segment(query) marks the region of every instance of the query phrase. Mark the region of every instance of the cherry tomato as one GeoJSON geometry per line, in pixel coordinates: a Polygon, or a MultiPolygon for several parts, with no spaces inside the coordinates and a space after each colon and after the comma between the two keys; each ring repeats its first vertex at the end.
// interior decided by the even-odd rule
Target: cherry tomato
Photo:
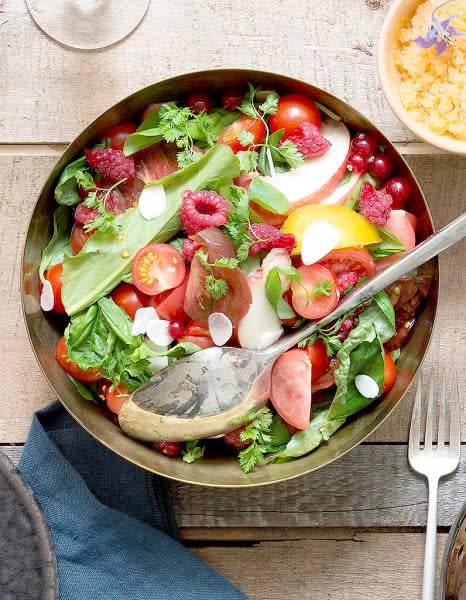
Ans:
{"type": "Polygon", "coordinates": [[[199,114],[202,112],[208,113],[214,107],[214,103],[212,99],[206,93],[200,92],[196,92],[189,95],[186,101],[186,104],[191,110],[194,114],[199,114]]]}
{"type": "Polygon", "coordinates": [[[122,283],[116,287],[111,294],[112,300],[119,306],[124,309],[130,318],[134,320],[136,311],[139,309],[145,307],[135,287],[127,283],[122,283]]]}
{"type": "Polygon", "coordinates": [[[285,129],[285,135],[290,133],[294,130],[298,128],[301,123],[308,122],[313,124],[320,128],[321,124],[321,120],[319,110],[314,102],[304,95],[298,94],[290,94],[280,97],[278,104],[278,109],[275,115],[270,115],[269,126],[272,133],[281,129],[285,129]]]}
{"type": "Polygon", "coordinates": [[[123,404],[129,396],[129,392],[125,386],[121,384],[119,384],[112,389],[109,389],[106,394],[105,399],[108,409],[115,414],[119,414],[120,411],[123,404]]]}
{"type": "Polygon", "coordinates": [[[177,342],[187,342],[199,345],[203,349],[214,347],[215,345],[210,335],[208,327],[199,324],[191,321],[187,326],[185,331],[181,337],[177,339],[177,342]]]}
{"type": "Polygon", "coordinates": [[[55,355],[57,361],[62,369],[67,373],[76,379],[83,382],[91,382],[101,380],[102,376],[98,368],[90,368],[86,370],[81,369],[76,363],[69,358],[68,350],[66,344],[65,338],[63,335],[59,341],[56,348],[55,355]]]}
{"type": "Polygon", "coordinates": [[[256,119],[243,114],[231,124],[225,128],[218,138],[217,143],[229,145],[235,153],[241,150],[245,150],[249,148],[254,144],[258,144],[262,143],[266,135],[266,127],[264,123],[261,119],[256,119]],[[254,136],[253,143],[243,147],[237,137],[240,132],[249,132],[254,136]]]}
{"type": "Polygon", "coordinates": [[[66,313],[65,309],[63,305],[61,297],[62,281],[63,263],[59,263],[51,267],[45,271],[44,275],[45,279],[49,281],[52,287],[53,292],[54,302],[53,310],[60,313],[66,313]]]}
{"type": "Polygon", "coordinates": [[[226,109],[230,111],[235,111],[241,104],[245,95],[238,89],[227,89],[222,95],[221,100],[222,106],[226,109]]]}
{"type": "Polygon", "coordinates": [[[272,369],[270,398],[273,405],[281,417],[289,424],[300,429],[305,429],[309,426],[312,395],[311,388],[312,368],[308,353],[305,349],[296,348],[283,353],[275,362],[272,369]]]}
{"type": "Polygon", "coordinates": [[[182,446],[180,442],[172,441],[163,441],[161,442],[154,443],[153,447],[155,450],[168,457],[174,457],[178,455],[181,451],[182,446]]]}
{"type": "Polygon", "coordinates": [[[183,308],[189,276],[189,269],[186,269],[184,278],[181,284],[174,289],[163,293],[166,296],[160,299],[158,295],[154,297],[154,303],[149,302],[156,310],[159,317],[164,320],[173,321],[178,321],[186,324],[189,320],[183,308]]]}
{"type": "Polygon", "coordinates": [[[127,122],[112,127],[105,131],[102,135],[102,139],[110,139],[111,147],[117,149],[123,150],[124,144],[127,137],[131,134],[135,132],[137,128],[136,124],[131,122],[127,122]]]}
{"type": "Polygon", "coordinates": [[[363,248],[349,248],[333,250],[318,262],[330,270],[335,274],[349,271],[353,271],[362,276],[366,275],[370,276],[374,274],[376,270],[375,263],[367,249],[363,248]]]}
{"type": "Polygon", "coordinates": [[[324,342],[319,338],[315,343],[310,346],[308,344],[306,347],[311,363],[312,367],[312,382],[314,383],[327,369],[329,365],[329,360],[324,342]]]}
{"type": "Polygon", "coordinates": [[[75,255],[79,254],[82,248],[89,238],[92,233],[84,231],[83,226],[76,222],[73,226],[71,231],[70,240],[70,245],[72,250],[75,255]]]}
{"type": "Polygon", "coordinates": [[[383,392],[384,394],[388,392],[394,384],[396,377],[396,366],[389,352],[385,349],[384,366],[384,385],[383,392]]]}
{"type": "Polygon", "coordinates": [[[292,282],[292,304],[294,309],[299,315],[308,319],[319,319],[331,312],[337,306],[339,299],[339,295],[338,286],[332,272],[326,268],[318,264],[308,265],[298,268],[301,277],[299,282],[292,282]],[[330,289],[328,294],[315,294],[315,286],[323,282],[329,282],[330,289]]]}
{"type": "Polygon", "coordinates": [[[135,286],[143,293],[149,295],[156,295],[166,290],[174,288],[181,284],[184,278],[186,270],[184,261],[178,250],[167,244],[152,244],[143,248],[137,253],[132,266],[132,275],[135,286]]]}

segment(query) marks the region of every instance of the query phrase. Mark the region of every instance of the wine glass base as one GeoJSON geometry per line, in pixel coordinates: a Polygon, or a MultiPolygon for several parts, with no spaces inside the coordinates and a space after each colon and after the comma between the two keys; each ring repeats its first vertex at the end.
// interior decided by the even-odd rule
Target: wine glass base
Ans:
{"type": "Polygon", "coordinates": [[[121,40],[131,33],[139,24],[146,13],[150,0],[26,0],[26,4],[31,15],[38,26],[48,35],[55,40],[67,46],[80,49],[97,49],[111,45],[121,40]]]}

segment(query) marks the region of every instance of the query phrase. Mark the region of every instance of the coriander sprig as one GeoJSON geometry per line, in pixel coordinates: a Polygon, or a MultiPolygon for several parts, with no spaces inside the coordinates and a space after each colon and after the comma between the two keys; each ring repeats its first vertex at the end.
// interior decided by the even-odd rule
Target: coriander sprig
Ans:
{"type": "Polygon", "coordinates": [[[251,440],[251,444],[239,452],[239,460],[242,470],[246,473],[250,472],[255,465],[263,461],[263,457],[269,450],[271,439],[270,430],[272,423],[272,413],[267,407],[263,407],[257,411],[249,424],[240,434],[240,439],[243,441],[251,440]]]}
{"type": "Polygon", "coordinates": [[[233,269],[237,267],[239,263],[238,258],[221,258],[217,259],[212,263],[209,262],[207,254],[202,250],[197,250],[195,254],[203,266],[208,272],[208,274],[205,279],[205,289],[213,300],[217,300],[223,297],[228,291],[228,284],[224,279],[215,277],[213,270],[214,267],[221,268],[233,269]]]}
{"type": "Polygon", "coordinates": [[[92,192],[91,190],[83,203],[87,208],[97,209],[98,214],[94,220],[84,224],[83,229],[88,232],[98,228],[102,231],[112,229],[119,230],[114,220],[115,215],[113,212],[106,209],[106,202],[113,190],[118,186],[125,182],[127,178],[123,178],[108,188],[95,188],[94,187],[95,185],[93,181],[91,188],[89,181],[79,183],[87,190],[93,188],[92,192]]]}

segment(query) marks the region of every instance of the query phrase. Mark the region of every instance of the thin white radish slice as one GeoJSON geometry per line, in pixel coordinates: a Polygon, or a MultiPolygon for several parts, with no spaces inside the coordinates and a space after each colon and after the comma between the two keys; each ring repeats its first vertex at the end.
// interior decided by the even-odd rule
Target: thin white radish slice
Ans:
{"type": "Polygon", "coordinates": [[[54,304],[54,296],[53,289],[51,284],[49,280],[44,280],[41,294],[40,299],[40,305],[43,311],[49,311],[53,310],[54,304]]]}
{"type": "MultiPolygon", "coordinates": [[[[292,266],[291,259],[287,250],[280,248],[274,248],[267,254],[262,263],[261,267],[265,276],[271,269],[275,267],[288,268],[292,266]]],[[[287,291],[290,287],[291,283],[290,279],[286,275],[280,274],[280,278],[283,291],[287,291]]]]}
{"type": "Polygon", "coordinates": [[[325,256],[336,247],[340,239],[340,234],[337,228],[330,224],[324,221],[318,221],[309,225],[304,232],[302,241],[301,258],[304,265],[310,265],[315,263],[325,256]]]}
{"type": "Polygon", "coordinates": [[[378,397],[379,393],[379,387],[376,381],[371,377],[364,374],[355,376],[355,385],[360,394],[366,398],[374,398],[378,397]]]}
{"type": "Polygon", "coordinates": [[[134,337],[141,334],[145,334],[147,326],[150,322],[159,318],[156,311],[154,307],[143,307],[136,310],[135,317],[133,323],[131,332],[134,337]]]}
{"type": "Polygon", "coordinates": [[[231,338],[233,331],[232,321],[223,313],[219,312],[209,314],[208,321],[209,332],[214,343],[218,346],[222,346],[231,338]]]}
{"type": "Polygon", "coordinates": [[[163,185],[154,185],[156,186],[146,187],[143,189],[138,201],[138,206],[140,213],[144,219],[151,220],[161,215],[165,211],[167,203],[165,191],[163,185]]]}
{"type": "Polygon", "coordinates": [[[146,329],[146,333],[150,340],[155,344],[161,346],[168,346],[173,342],[174,338],[168,333],[168,329],[170,322],[165,320],[154,319],[148,323],[146,329]]]}

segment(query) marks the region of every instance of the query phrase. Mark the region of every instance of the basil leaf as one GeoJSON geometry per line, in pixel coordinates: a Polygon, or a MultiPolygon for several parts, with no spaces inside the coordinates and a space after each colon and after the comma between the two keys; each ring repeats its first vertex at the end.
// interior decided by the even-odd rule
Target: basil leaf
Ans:
{"type": "Polygon", "coordinates": [[[267,274],[265,289],[266,296],[273,309],[274,309],[280,319],[289,319],[294,317],[295,313],[283,297],[283,290],[280,278],[280,267],[273,267],[267,274]]]}
{"type": "Polygon", "coordinates": [[[54,193],[55,200],[58,204],[66,206],[73,206],[77,204],[81,201],[78,191],[78,184],[76,178],[76,173],[83,170],[88,169],[87,161],[84,155],[65,167],[61,174],[54,193]]]}
{"type": "Polygon", "coordinates": [[[125,141],[123,149],[125,156],[130,156],[153,145],[154,144],[163,140],[163,135],[159,127],[154,127],[149,129],[139,130],[128,136],[125,141]]]}
{"type": "Polygon", "coordinates": [[[72,361],[76,362],[81,369],[96,368],[100,367],[107,355],[112,352],[115,341],[115,334],[108,329],[105,323],[100,317],[100,312],[97,305],[93,305],[85,311],[71,320],[64,333],[69,356],[72,361]]]}
{"type": "Polygon", "coordinates": [[[49,267],[64,261],[64,254],[72,254],[70,243],[70,227],[69,210],[63,206],[59,206],[55,212],[53,218],[53,233],[52,237],[42,253],[41,261],[39,267],[39,275],[42,282],[44,281],[44,273],[49,267]]]}
{"type": "Polygon", "coordinates": [[[91,390],[83,383],[79,381],[70,375],[67,375],[79,393],[83,398],[96,404],[100,404],[98,400],[91,390]]]}
{"type": "Polygon", "coordinates": [[[375,260],[401,252],[402,252],[406,249],[403,243],[393,234],[382,227],[378,227],[379,234],[382,241],[380,243],[368,245],[367,247],[372,256],[375,260]]]}
{"type": "Polygon", "coordinates": [[[139,346],[143,340],[143,336],[133,336],[131,332],[132,328],[133,322],[124,310],[119,306],[110,298],[103,298],[99,300],[98,305],[105,320],[107,325],[115,334],[119,338],[129,346],[139,346]]]}
{"type": "Polygon", "coordinates": [[[359,206],[359,200],[360,194],[362,187],[365,182],[370,182],[377,190],[380,186],[380,182],[374,178],[368,173],[365,173],[359,180],[355,186],[351,194],[344,204],[344,206],[352,209],[353,210],[357,210],[359,206]]]}
{"type": "MultiPolygon", "coordinates": [[[[239,115],[237,112],[224,109],[213,109],[208,115],[212,124],[209,132],[211,139],[216,141],[225,128],[238,119],[239,115]]],[[[187,130],[192,139],[196,141],[208,142],[206,134],[204,130],[196,120],[188,121],[187,130]]]]}
{"type": "Polygon", "coordinates": [[[204,154],[197,162],[162,179],[153,183],[157,185],[163,185],[166,193],[167,207],[161,215],[151,220],[145,220],[136,206],[115,217],[116,230],[126,232],[123,242],[117,242],[115,230],[98,231],[90,237],[78,255],[65,257],[63,275],[62,300],[68,314],[73,315],[83,310],[111,291],[131,269],[131,263],[139,250],[152,242],[163,242],[173,237],[180,229],[179,209],[181,204],[181,192],[185,189],[197,190],[212,187],[225,181],[231,184],[233,178],[239,175],[238,161],[228,145],[216,145],[204,154]]]}
{"type": "Polygon", "coordinates": [[[147,343],[142,343],[131,355],[132,360],[141,360],[154,357],[166,357],[178,360],[201,350],[201,347],[196,344],[188,342],[181,342],[170,348],[165,352],[155,352],[149,347],[147,343]]]}
{"type": "Polygon", "coordinates": [[[248,196],[263,208],[275,214],[285,214],[289,207],[289,202],[286,196],[282,192],[266,181],[258,177],[252,178],[252,180],[248,189],[248,196]]]}
{"type": "Polygon", "coordinates": [[[387,295],[384,291],[382,291],[373,296],[371,305],[364,310],[359,316],[359,324],[372,323],[379,338],[384,342],[391,338],[395,333],[395,326],[396,318],[394,309],[387,295]]]}

